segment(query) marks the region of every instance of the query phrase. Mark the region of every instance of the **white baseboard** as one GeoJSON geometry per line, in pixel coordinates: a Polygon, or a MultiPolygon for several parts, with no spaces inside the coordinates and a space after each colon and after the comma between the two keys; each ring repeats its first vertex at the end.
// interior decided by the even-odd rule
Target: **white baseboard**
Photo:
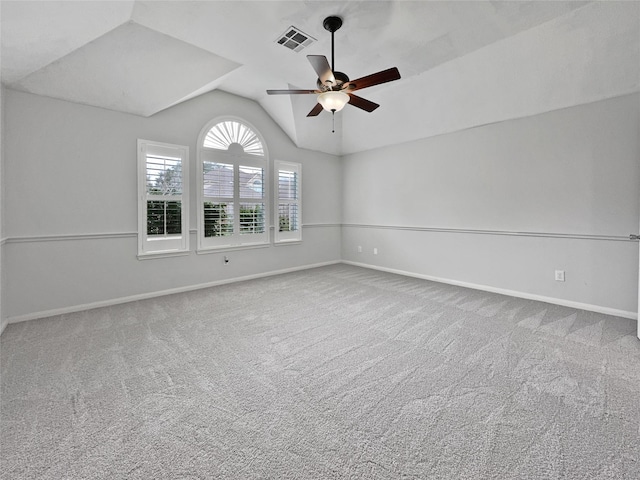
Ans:
{"type": "Polygon", "coordinates": [[[412,272],[356,262],[343,260],[342,263],[411,277],[453,285],[510,296],[549,303],[568,307],[636,320],[639,318],[636,312],[622,310],[567,300],[500,288],[484,285],[431,276],[412,272]]]}
{"type": "Polygon", "coordinates": [[[341,263],[339,260],[294,267],[256,274],[209,282],[205,283],[141,294],[78,305],[20,315],[6,318],[2,326],[2,332],[7,324],[15,323],[71,313],[98,308],[105,307],[179,293],[197,290],[227,284],[266,277],[325,266],[341,263]]]}
{"type": "Polygon", "coordinates": [[[458,286],[521,298],[543,302],[615,316],[637,320],[638,316],[636,312],[627,311],[589,304],[494,287],[449,279],[368,264],[343,260],[332,261],[282,269],[273,271],[193,285],[95,302],[48,310],[5,318],[0,325],[0,335],[8,324],[48,317],[115,305],[173,294],[191,291],[227,284],[277,275],[341,263],[376,270],[458,286]]]}

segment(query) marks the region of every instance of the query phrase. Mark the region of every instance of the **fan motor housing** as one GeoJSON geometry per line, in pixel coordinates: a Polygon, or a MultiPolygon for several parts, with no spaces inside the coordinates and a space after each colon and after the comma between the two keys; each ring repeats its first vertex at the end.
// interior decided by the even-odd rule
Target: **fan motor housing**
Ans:
{"type": "Polygon", "coordinates": [[[336,83],[333,85],[324,85],[318,77],[317,82],[318,89],[323,91],[336,90],[341,90],[344,84],[348,83],[350,80],[348,76],[345,73],[336,71],[337,72],[333,72],[336,83]]]}

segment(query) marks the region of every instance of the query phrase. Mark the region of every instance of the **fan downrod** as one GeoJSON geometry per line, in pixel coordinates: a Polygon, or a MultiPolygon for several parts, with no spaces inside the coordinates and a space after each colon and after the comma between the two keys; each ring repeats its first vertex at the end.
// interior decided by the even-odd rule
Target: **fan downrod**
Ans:
{"type": "Polygon", "coordinates": [[[326,18],[325,18],[323,22],[323,27],[328,31],[332,33],[333,33],[338,30],[339,30],[342,25],[343,22],[341,18],[337,16],[330,16],[326,18]]]}

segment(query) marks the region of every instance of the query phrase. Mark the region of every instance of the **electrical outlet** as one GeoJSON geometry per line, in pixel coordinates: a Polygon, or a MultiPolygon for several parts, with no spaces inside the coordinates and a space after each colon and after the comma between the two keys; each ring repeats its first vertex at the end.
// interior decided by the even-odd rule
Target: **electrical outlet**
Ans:
{"type": "Polygon", "coordinates": [[[373,254],[376,255],[378,254],[378,249],[376,248],[373,249],[373,254]]]}
{"type": "Polygon", "coordinates": [[[360,253],[364,252],[363,251],[362,246],[358,246],[357,248],[357,252],[360,253]]]}
{"type": "Polygon", "coordinates": [[[563,270],[555,270],[555,280],[560,282],[564,282],[565,280],[565,271],[563,270]]]}

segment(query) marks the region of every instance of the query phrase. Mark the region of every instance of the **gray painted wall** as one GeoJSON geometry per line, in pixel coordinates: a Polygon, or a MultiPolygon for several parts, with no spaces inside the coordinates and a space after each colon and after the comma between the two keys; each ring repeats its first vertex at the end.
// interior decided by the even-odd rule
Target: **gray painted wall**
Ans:
{"type": "MultiPolygon", "coordinates": [[[[146,118],[5,90],[3,144],[4,236],[8,239],[1,249],[4,320],[16,320],[112,301],[328,262],[345,261],[430,278],[634,316],[638,290],[638,244],[623,239],[639,229],[640,149],[638,137],[640,96],[636,94],[473,129],[339,158],[297,148],[255,102],[217,91],[146,118]],[[196,140],[202,126],[214,117],[227,114],[243,118],[255,126],[266,139],[271,159],[303,162],[304,243],[211,254],[139,261],[136,257],[136,138],[189,145],[193,186],[195,182],[196,140]],[[554,282],[554,269],[566,270],[565,283],[554,282]],[[224,253],[232,259],[228,266],[222,263],[224,253]],[[513,235],[509,232],[528,232],[532,235],[513,235]]],[[[191,249],[195,249],[196,189],[191,190],[191,249]]]]}
{"type": "Polygon", "coordinates": [[[341,170],[339,157],[298,149],[255,102],[222,92],[207,94],[147,118],[6,90],[5,173],[4,185],[6,190],[4,271],[8,280],[4,285],[5,318],[11,321],[36,317],[44,313],[95,305],[103,302],[322,263],[340,261],[341,170]],[[271,162],[276,159],[302,163],[304,224],[302,244],[208,254],[195,254],[196,202],[195,180],[198,134],[207,122],[221,114],[244,118],[265,137],[271,162]],[[189,146],[191,167],[190,255],[186,256],[137,260],[137,221],[136,142],[138,138],[189,146]],[[225,254],[231,259],[227,266],[222,260],[225,254]]]}
{"type": "Polygon", "coordinates": [[[343,158],[343,223],[342,258],[346,261],[489,289],[603,308],[631,316],[636,312],[638,289],[638,244],[623,239],[638,231],[640,189],[639,94],[633,94],[585,105],[481,127],[381,149],[350,155],[343,158]],[[558,236],[499,235],[506,232],[552,233],[558,236]],[[554,280],[555,269],[566,270],[565,283],[554,280]],[[610,239],[576,238],[572,236],[606,236],[610,239]]]}
{"type": "Polygon", "coordinates": [[[5,96],[4,87],[0,85],[0,334],[6,326],[7,322],[6,316],[3,313],[3,286],[5,282],[4,255],[5,244],[4,239],[4,153],[4,114],[5,110],[4,105],[4,98],[5,96]]]}

